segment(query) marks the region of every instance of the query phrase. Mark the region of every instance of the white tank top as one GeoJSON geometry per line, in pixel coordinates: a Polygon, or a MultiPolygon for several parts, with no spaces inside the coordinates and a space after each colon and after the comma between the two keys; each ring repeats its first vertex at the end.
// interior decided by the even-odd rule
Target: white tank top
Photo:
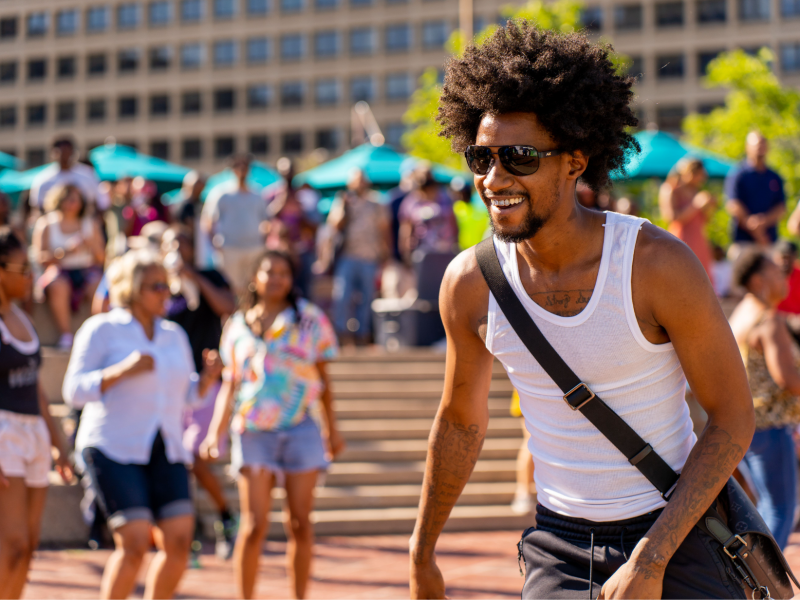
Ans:
{"type": "MultiPolygon", "coordinates": [[[[60,248],[64,248],[71,243],[77,243],[81,238],[85,240],[90,238],[92,234],[92,222],[90,217],[84,217],[81,222],[81,227],[79,231],[67,235],[63,233],[59,217],[57,213],[53,212],[47,215],[49,243],[51,249],[60,248]]],[[[94,263],[94,259],[90,251],[85,248],[77,252],[73,252],[68,254],[59,260],[59,266],[63,269],[70,270],[85,269],[91,267],[94,263]]]]}
{"type": "MultiPolygon", "coordinates": [[[[645,220],[606,212],[603,252],[593,295],[581,312],[573,317],[561,317],[548,312],[533,301],[522,287],[515,245],[493,240],[505,275],[515,293],[542,332],[576,374],[619,415],[676,471],[680,472],[696,440],[685,399],[686,379],[672,344],[655,345],[647,341],[639,327],[632,304],[631,275],[636,237],[645,220]]],[[[563,399],[563,393],[524,347],[490,293],[486,347],[503,364],[520,397],[520,407],[531,437],[529,446],[534,462],[538,501],[547,508],[566,516],[604,522],[636,517],[666,505],[658,491],[580,412],[570,410],[563,399]]]]}

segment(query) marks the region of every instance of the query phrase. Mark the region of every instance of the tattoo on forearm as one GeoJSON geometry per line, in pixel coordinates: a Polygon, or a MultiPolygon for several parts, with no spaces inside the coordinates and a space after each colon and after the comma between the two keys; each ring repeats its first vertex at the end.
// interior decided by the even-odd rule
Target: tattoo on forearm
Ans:
{"type": "Polygon", "coordinates": [[[435,433],[430,446],[427,466],[421,499],[422,509],[416,528],[417,542],[413,559],[418,563],[423,561],[435,542],[472,471],[481,451],[485,435],[481,433],[478,424],[465,425],[440,418],[434,424],[435,433]]]}
{"type": "Polygon", "coordinates": [[[548,311],[559,316],[573,316],[579,314],[589,302],[593,294],[594,289],[579,289],[575,290],[561,290],[542,292],[538,292],[530,295],[533,300],[539,305],[548,311]]]}

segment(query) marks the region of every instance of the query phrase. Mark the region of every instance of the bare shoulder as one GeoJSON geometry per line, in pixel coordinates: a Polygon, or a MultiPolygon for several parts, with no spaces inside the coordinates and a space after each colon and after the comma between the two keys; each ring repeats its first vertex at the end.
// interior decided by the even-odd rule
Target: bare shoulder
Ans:
{"type": "Polygon", "coordinates": [[[488,315],[489,290],[478,265],[474,247],[461,252],[450,264],[447,269],[441,286],[440,303],[440,309],[442,317],[449,334],[466,333],[470,331],[480,336],[479,329],[481,325],[485,326],[488,315]]]}

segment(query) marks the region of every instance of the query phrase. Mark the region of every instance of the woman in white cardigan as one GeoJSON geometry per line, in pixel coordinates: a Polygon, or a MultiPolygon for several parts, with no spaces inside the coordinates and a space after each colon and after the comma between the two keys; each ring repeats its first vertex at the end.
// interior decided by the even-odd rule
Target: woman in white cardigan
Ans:
{"type": "Polygon", "coordinates": [[[113,265],[109,275],[112,304],[120,308],[89,318],[77,333],[63,387],[63,397],[68,404],[83,411],[76,441],[76,452],[107,515],[116,546],[106,565],[101,586],[102,598],[126,598],[132,591],[144,556],[150,548],[151,528],[158,551],[147,572],[145,598],[171,598],[186,566],[194,527],[186,464],[192,459],[182,446],[182,418],[185,405],[203,397],[207,389],[219,376],[222,368],[216,351],[206,352],[203,373],[197,376],[187,335],[179,326],[161,318],[170,295],[166,272],[157,255],[144,251],[128,252],[113,265]]]}

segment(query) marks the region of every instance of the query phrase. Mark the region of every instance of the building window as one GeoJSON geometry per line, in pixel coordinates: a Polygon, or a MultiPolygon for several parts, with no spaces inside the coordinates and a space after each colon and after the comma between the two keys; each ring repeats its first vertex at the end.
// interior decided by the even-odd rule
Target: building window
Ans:
{"type": "Polygon", "coordinates": [[[319,58],[324,58],[335,57],[339,51],[339,35],[337,31],[333,30],[315,32],[314,40],[314,48],[315,56],[319,58]]]}
{"type": "Polygon", "coordinates": [[[37,167],[42,165],[46,163],[47,159],[47,150],[44,148],[33,148],[26,150],[26,165],[30,168],[37,167]]]}
{"type": "Polygon", "coordinates": [[[234,65],[237,59],[237,46],[235,40],[219,40],[214,42],[213,47],[213,58],[215,67],[228,67],[234,65]]]}
{"type": "Polygon", "coordinates": [[[390,123],[384,128],[387,144],[396,148],[402,148],[402,137],[407,129],[403,123],[390,123]]]}
{"type": "Polygon", "coordinates": [[[148,9],[148,19],[150,27],[161,27],[166,26],[172,21],[171,6],[171,2],[164,0],[159,0],[150,3],[148,9]]]}
{"type": "Polygon", "coordinates": [[[57,59],[57,78],[64,79],[73,78],[76,73],[76,58],[73,56],[64,56],[57,59]]]}
{"type": "Polygon", "coordinates": [[[385,90],[387,99],[392,100],[406,100],[411,94],[411,82],[408,73],[391,73],[386,76],[386,86],[385,90]]]}
{"type": "Polygon", "coordinates": [[[780,45],[781,68],[783,72],[800,72],[800,42],[796,43],[785,43],[780,45]]]}
{"type": "Polygon", "coordinates": [[[281,11],[285,13],[292,13],[301,12],[304,8],[304,0],[280,0],[281,11]]]}
{"type": "Polygon", "coordinates": [[[132,119],[136,117],[138,112],[138,99],[134,96],[125,96],[118,99],[118,115],[120,119],[132,119]]]}
{"type": "Polygon", "coordinates": [[[727,19],[727,0],[700,0],[697,4],[697,20],[699,24],[724,23],[727,19]]]}
{"type": "Polygon", "coordinates": [[[236,150],[235,138],[231,136],[221,136],[214,139],[214,148],[215,158],[220,159],[224,159],[233,155],[236,150]]]}
{"type": "Polygon", "coordinates": [[[158,46],[150,49],[149,54],[149,66],[151,71],[162,71],[170,68],[172,55],[170,46],[158,46]]]}
{"type": "Polygon", "coordinates": [[[422,37],[423,47],[427,49],[441,49],[447,40],[448,32],[448,26],[446,21],[442,20],[437,20],[433,21],[427,21],[422,24],[422,37]]]}
{"type": "Polygon", "coordinates": [[[17,61],[9,61],[0,63],[0,83],[7,84],[15,83],[17,78],[17,61]]]}
{"type": "Polygon", "coordinates": [[[258,156],[268,155],[269,151],[269,137],[265,134],[254,134],[249,136],[248,141],[248,149],[251,154],[258,156]]]}
{"type": "Polygon", "coordinates": [[[304,49],[303,38],[302,34],[289,34],[281,36],[280,42],[281,58],[283,60],[298,60],[303,57],[304,49]]]}
{"type": "Polygon", "coordinates": [[[138,49],[134,48],[130,48],[126,49],[123,49],[118,52],[118,73],[123,74],[135,73],[138,69],[140,60],[140,53],[138,49]]]}
{"type": "Polygon", "coordinates": [[[97,122],[104,121],[106,117],[106,99],[92,99],[87,101],[87,120],[90,122],[97,122]]]}
{"type": "Polygon", "coordinates": [[[180,52],[181,68],[188,70],[197,69],[201,67],[204,59],[204,46],[200,43],[189,43],[181,45],[180,52]]]}
{"type": "Polygon", "coordinates": [[[272,101],[272,90],[270,86],[266,84],[254,84],[247,87],[246,94],[246,98],[247,108],[250,110],[262,110],[268,108],[272,101]]]}
{"type": "Polygon", "coordinates": [[[656,62],[658,79],[662,80],[679,79],[684,77],[684,57],[681,53],[674,55],[660,55],[656,57],[656,62]]]}
{"type": "Polygon", "coordinates": [[[237,0],[213,0],[213,14],[215,19],[224,19],[226,20],[234,18],[236,14],[236,8],[237,0]]]}
{"type": "Polygon", "coordinates": [[[247,14],[251,16],[260,16],[268,14],[270,8],[270,4],[269,0],[246,0],[247,4],[247,14]]]}
{"type": "Polygon", "coordinates": [[[701,77],[707,75],[708,66],[723,50],[718,50],[714,51],[706,51],[698,53],[698,76],[701,77]]]}
{"type": "Polygon", "coordinates": [[[78,26],[78,11],[75,9],[67,9],[65,10],[61,10],[56,13],[56,33],[60,36],[66,36],[73,35],[77,32],[78,26]]]}
{"type": "Polygon", "coordinates": [[[202,158],[202,140],[198,138],[187,138],[182,141],[182,158],[185,160],[198,160],[202,158]]]}
{"type": "Polygon", "coordinates": [[[73,101],[63,101],[56,104],[56,120],[59,125],[74,123],[76,116],[76,103],[73,101]]]}
{"type": "Polygon", "coordinates": [[[236,97],[235,90],[230,88],[214,89],[214,110],[217,112],[229,112],[235,109],[236,105],[236,97]]]}
{"type": "Polygon", "coordinates": [[[315,0],[315,8],[318,10],[330,10],[338,8],[339,0],[315,0]]]}
{"type": "Polygon", "coordinates": [[[369,102],[373,100],[374,96],[374,89],[372,76],[367,75],[352,78],[350,84],[350,92],[351,100],[353,103],[361,101],[369,102]]]}
{"type": "Polygon", "coordinates": [[[158,94],[150,97],[150,115],[159,117],[169,115],[170,111],[170,97],[165,94],[158,94]]]}
{"type": "Polygon", "coordinates": [[[101,53],[99,54],[91,54],[87,56],[87,72],[89,76],[102,76],[106,73],[107,67],[106,55],[101,53]]]}
{"type": "Polygon", "coordinates": [[[28,66],[27,80],[30,82],[38,82],[46,79],[47,73],[47,63],[46,59],[33,59],[28,61],[28,66]]]}
{"type": "Polygon", "coordinates": [[[304,82],[296,81],[291,82],[285,82],[281,84],[281,106],[285,108],[294,108],[302,106],[304,103],[304,82]]]}
{"type": "Polygon", "coordinates": [[[739,16],[742,21],[764,21],[770,19],[770,0],[739,0],[739,16]]]}
{"type": "Polygon", "coordinates": [[[615,29],[622,31],[627,30],[638,30],[642,28],[642,6],[639,4],[631,4],[629,5],[620,5],[614,7],[614,13],[615,29]]]}
{"type": "Polygon", "coordinates": [[[30,38],[46,36],[48,27],[48,14],[45,12],[37,12],[28,15],[27,20],[27,36],[30,38]]]}
{"type": "Polygon", "coordinates": [[[781,0],[781,13],[783,17],[796,17],[800,16],[800,0],[781,0]]]}
{"type": "Polygon", "coordinates": [[[373,53],[374,49],[374,36],[373,29],[368,27],[352,29],[350,32],[350,53],[353,55],[368,55],[373,53]]]}
{"type": "Polygon", "coordinates": [[[47,105],[43,103],[28,105],[27,108],[27,126],[41,126],[45,124],[47,120],[47,105]]]}
{"type": "Polygon", "coordinates": [[[331,128],[317,130],[315,136],[315,147],[324,149],[333,152],[337,150],[339,145],[339,134],[338,130],[331,128]]]}
{"type": "Polygon", "coordinates": [[[303,136],[302,132],[290,132],[283,134],[281,139],[282,143],[282,152],[292,154],[301,153],[303,150],[303,136]]]}
{"type": "Polygon", "coordinates": [[[656,4],[656,27],[669,27],[682,26],[684,23],[684,5],[683,1],[672,1],[668,2],[660,2],[656,4]]]}
{"type": "Polygon", "coordinates": [[[191,91],[182,93],[181,108],[182,114],[187,115],[194,115],[202,112],[202,94],[198,91],[191,91]]]}
{"type": "Polygon", "coordinates": [[[643,59],[641,55],[634,55],[630,57],[631,61],[627,74],[637,79],[637,83],[641,81],[644,77],[644,63],[643,59]]]}
{"type": "Polygon", "coordinates": [[[88,8],[86,15],[86,30],[90,33],[100,33],[105,31],[109,28],[110,20],[110,8],[106,6],[96,6],[88,8]]]}
{"type": "Polygon", "coordinates": [[[673,132],[680,132],[683,120],[686,113],[684,106],[662,106],[658,105],[656,112],[656,120],[659,130],[673,132]]]}
{"type": "Polygon", "coordinates": [[[180,8],[181,12],[181,20],[185,23],[197,22],[202,20],[203,16],[204,0],[181,0],[180,8]]]}
{"type": "Polygon", "coordinates": [[[270,49],[269,38],[265,37],[256,37],[254,38],[249,38],[246,42],[246,59],[248,64],[261,64],[267,62],[270,57],[270,49]]]}
{"type": "Polygon", "coordinates": [[[10,105],[12,106],[4,106],[0,107],[0,128],[12,128],[16,127],[17,119],[17,110],[16,106],[10,105]]]}
{"type": "Polygon", "coordinates": [[[150,141],[150,155],[156,158],[164,160],[169,160],[170,150],[170,146],[169,141],[163,140],[157,141],[150,141]]]}
{"type": "MultiPolygon", "coordinates": [[[[581,25],[584,30],[597,32],[602,30],[603,12],[602,7],[596,6],[591,7],[586,7],[581,10],[580,17],[580,21],[581,25]]],[[[480,31],[484,28],[475,28],[474,31],[480,31]]]]}
{"type": "Polygon", "coordinates": [[[350,0],[350,4],[352,7],[359,8],[372,6],[373,2],[373,0],[350,0]]]}
{"type": "Polygon", "coordinates": [[[318,80],[315,84],[315,103],[319,106],[331,106],[336,105],[339,101],[339,84],[336,78],[318,80]]]}
{"type": "Polygon", "coordinates": [[[140,18],[139,13],[139,4],[134,2],[129,2],[118,5],[117,12],[117,28],[120,30],[129,30],[138,27],[140,18]]]}
{"type": "Polygon", "coordinates": [[[387,26],[385,32],[385,47],[388,52],[397,52],[408,51],[411,45],[411,31],[410,24],[397,24],[387,26]]]}
{"type": "Polygon", "coordinates": [[[16,38],[17,32],[18,22],[16,17],[9,17],[0,19],[0,39],[11,39],[16,38]]]}

